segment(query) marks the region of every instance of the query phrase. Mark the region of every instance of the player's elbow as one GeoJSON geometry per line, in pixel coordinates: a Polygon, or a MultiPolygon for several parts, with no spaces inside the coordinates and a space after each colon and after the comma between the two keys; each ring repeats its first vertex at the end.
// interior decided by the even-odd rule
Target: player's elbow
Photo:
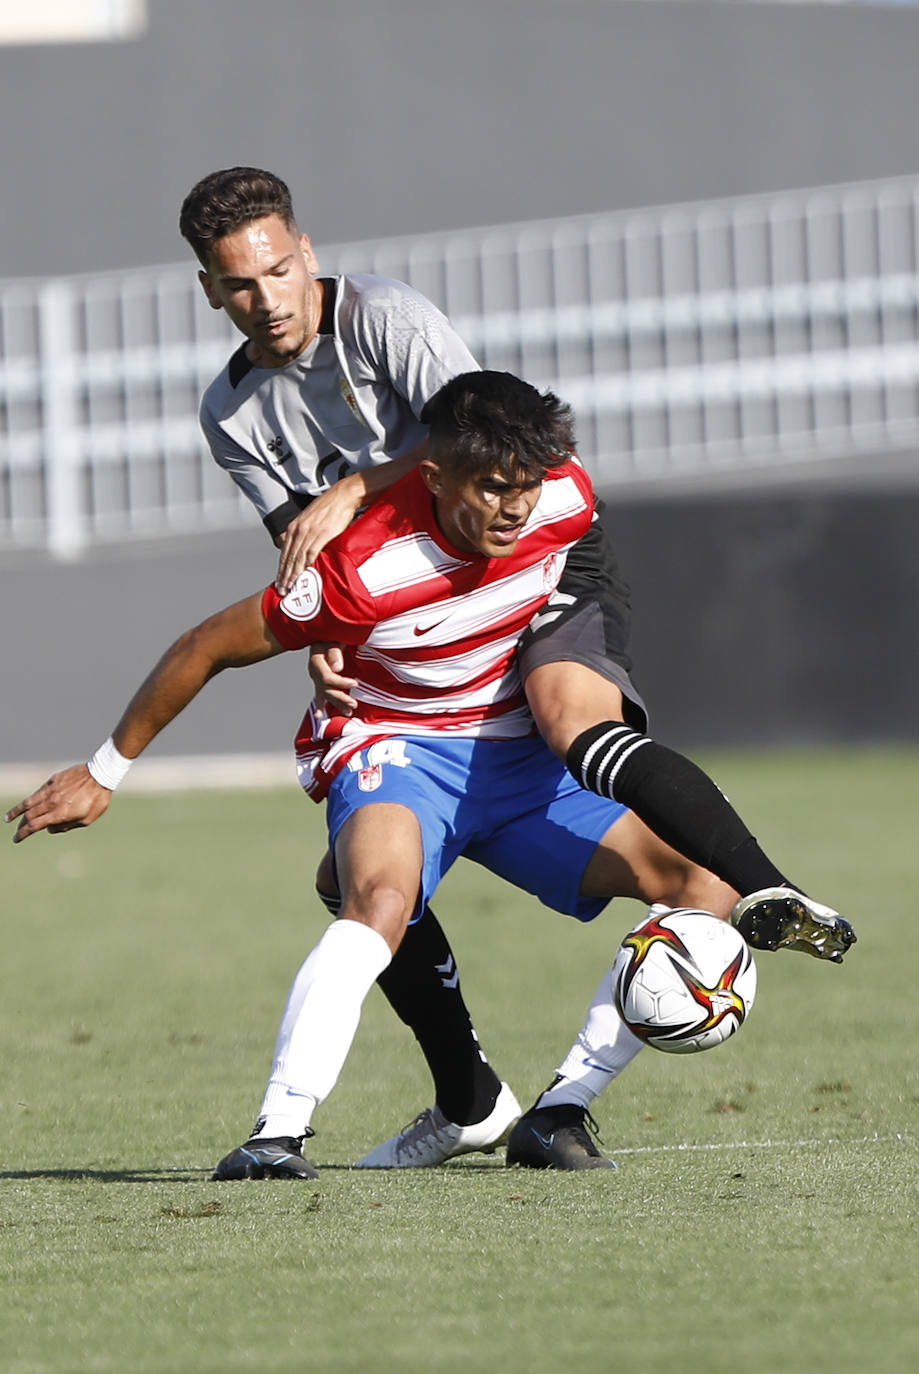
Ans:
{"type": "Polygon", "coordinates": [[[205,681],[227,668],[247,666],[281,652],[281,647],[271,634],[261,610],[260,597],[256,595],[216,613],[187,631],[178,639],[170,652],[183,663],[189,673],[205,681]]]}
{"type": "Polygon", "coordinates": [[[282,652],[282,648],[271,632],[263,615],[259,593],[224,609],[208,618],[191,632],[196,651],[207,664],[211,675],[225,669],[248,666],[282,652]]]}
{"type": "Polygon", "coordinates": [[[212,623],[213,617],[184,632],[174,643],[168,653],[168,657],[186,672],[193,675],[203,683],[233,664],[226,652],[226,648],[212,623]]]}

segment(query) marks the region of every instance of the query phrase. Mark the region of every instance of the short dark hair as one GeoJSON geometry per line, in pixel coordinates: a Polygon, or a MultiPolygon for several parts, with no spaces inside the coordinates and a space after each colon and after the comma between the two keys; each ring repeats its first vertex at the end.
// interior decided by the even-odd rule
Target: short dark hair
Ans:
{"type": "Polygon", "coordinates": [[[571,408],[550,391],[543,393],[511,373],[484,370],[462,374],[450,380],[426,403],[420,419],[430,427],[429,444],[430,457],[439,464],[475,476],[496,471],[513,483],[542,479],[547,471],[564,463],[576,448],[571,408]]]}
{"type": "Polygon", "coordinates": [[[289,229],[296,227],[290,191],[285,182],[271,172],[251,167],[234,167],[213,172],[199,181],[186,196],[181,209],[179,223],[180,231],[204,266],[212,244],[250,222],[272,215],[278,215],[289,229]]]}

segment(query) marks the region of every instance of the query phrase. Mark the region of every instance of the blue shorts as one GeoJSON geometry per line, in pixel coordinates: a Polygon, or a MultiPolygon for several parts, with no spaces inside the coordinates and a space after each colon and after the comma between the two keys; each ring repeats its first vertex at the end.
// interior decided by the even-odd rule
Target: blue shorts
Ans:
{"type": "Polygon", "coordinates": [[[403,805],[415,814],[421,827],[424,858],[416,920],[457,857],[465,856],[540,899],[546,906],[585,922],[593,919],[608,904],[609,898],[585,898],[579,892],[583,874],[600,840],[627,808],[582,789],[538,736],[502,741],[461,738],[428,740],[415,736],[389,739],[360,752],[335,778],[328,796],[327,818],[333,859],[336,837],[347,819],[362,806],[383,802],[403,805]]]}

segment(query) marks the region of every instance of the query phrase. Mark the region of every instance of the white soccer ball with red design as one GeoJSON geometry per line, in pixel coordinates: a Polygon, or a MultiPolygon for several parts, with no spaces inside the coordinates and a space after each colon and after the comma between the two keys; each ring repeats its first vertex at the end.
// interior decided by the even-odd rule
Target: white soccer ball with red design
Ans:
{"type": "Polygon", "coordinates": [[[742,1025],[754,1003],[758,976],[752,955],[742,936],[731,924],[703,911],[670,908],[658,905],[623,939],[611,973],[616,1004],[629,1029],[648,1045],[670,1053],[690,1053],[714,1047],[732,1036],[742,1025]]]}

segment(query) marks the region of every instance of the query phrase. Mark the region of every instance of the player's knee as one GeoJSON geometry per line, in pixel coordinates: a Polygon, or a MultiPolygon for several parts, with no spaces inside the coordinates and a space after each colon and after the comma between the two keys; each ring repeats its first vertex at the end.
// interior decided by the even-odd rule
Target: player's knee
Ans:
{"type": "Polygon", "coordinates": [[[740,896],[729,885],[707,870],[688,861],[684,861],[679,870],[665,880],[665,886],[669,888],[669,894],[658,899],[673,907],[684,907],[708,911],[723,919],[727,919],[740,896]]]}
{"type": "Polygon", "coordinates": [[[564,762],[571,741],[574,737],[563,708],[553,711],[537,710],[530,704],[538,731],[554,755],[564,762]]]}
{"type": "Polygon", "coordinates": [[[597,722],[594,714],[587,708],[565,700],[563,695],[535,692],[531,692],[528,685],[527,693],[529,703],[538,731],[553,753],[564,762],[573,741],[585,730],[597,722]]]}
{"type": "Polygon", "coordinates": [[[350,885],[343,895],[340,911],[341,918],[355,920],[369,926],[383,936],[393,951],[397,949],[404,935],[413,911],[413,902],[399,886],[383,880],[377,880],[358,885],[350,885]]]}
{"type": "Polygon", "coordinates": [[[617,686],[579,665],[553,664],[541,666],[529,675],[525,684],[527,699],[539,733],[556,756],[564,762],[573,742],[584,732],[601,721],[623,721],[623,697],[617,686]]]}

